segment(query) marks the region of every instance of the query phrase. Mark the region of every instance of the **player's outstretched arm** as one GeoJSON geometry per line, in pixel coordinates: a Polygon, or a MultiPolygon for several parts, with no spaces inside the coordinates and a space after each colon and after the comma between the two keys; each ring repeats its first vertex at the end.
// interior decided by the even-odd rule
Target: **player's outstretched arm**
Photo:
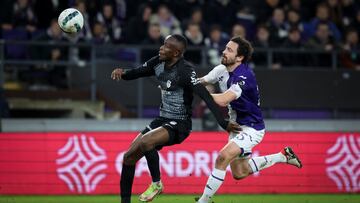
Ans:
{"type": "Polygon", "coordinates": [[[217,121],[221,127],[225,130],[229,132],[233,132],[238,133],[241,129],[241,127],[235,122],[230,121],[226,121],[220,110],[213,99],[210,94],[203,85],[199,83],[193,86],[194,92],[204,100],[210,110],[214,115],[217,121]]]}
{"type": "Polygon", "coordinates": [[[157,55],[146,62],[141,66],[140,67],[131,69],[125,70],[122,68],[117,68],[112,71],[111,78],[118,81],[122,79],[123,80],[133,80],[141,77],[145,77],[152,76],[155,74],[154,68],[158,63],[159,65],[159,58],[157,55]]]}
{"type": "Polygon", "coordinates": [[[212,83],[207,82],[204,77],[200,78],[199,79],[200,83],[205,86],[212,84],[212,83]]]}
{"type": "Polygon", "coordinates": [[[180,72],[180,77],[181,85],[186,88],[190,88],[194,90],[192,91],[199,96],[202,100],[204,100],[210,110],[214,115],[217,121],[222,128],[229,132],[239,132],[242,128],[235,122],[225,120],[225,119],[217,104],[215,102],[213,98],[207,90],[204,85],[202,85],[200,80],[196,76],[196,72],[191,68],[189,69],[181,69],[184,70],[180,72]]]}
{"type": "Polygon", "coordinates": [[[111,78],[118,81],[122,79],[123,80],[133,80],[142,77],[146,77],[154,75],[154,70],[151,68],[142,66],[142,67],[125,70],[121,68],[118,68],[114,69],[111,75],[111,78]]]}
{"type": "Polygon", "coordinates": [[[211,94],[215,102],[220,106],[225,107],[232,101],[236,99],[236,95],[232,92],[230,91],[226,91],[226,92],[219,94],[211,94]]]}

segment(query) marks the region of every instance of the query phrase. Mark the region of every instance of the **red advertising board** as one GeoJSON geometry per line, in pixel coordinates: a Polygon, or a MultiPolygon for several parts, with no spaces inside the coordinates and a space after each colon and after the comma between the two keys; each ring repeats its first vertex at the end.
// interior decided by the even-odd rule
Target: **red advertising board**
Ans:
{"type": "MultiPolygon", "coordinates": [[[[0,133],[0,194],[119,194],[119,181],[123,155],[137,132],[115,132],[55,133],[48,132],[44,133],[0,133]]],[[[237,181],[232,178],[230,170],[228,172],[225,181],[218,193],[330,193],[360,192],[360,133],[296,132],[267,132],[262,142],[253,149],[254,156],[261,156],[278,152],[286,146],[292,146],[302,160],[304,166],[301,170],[287,164],[279,164],[250,176],[243,180],[237,181]]],[[[165,185],[165,193],[189,194],[202,192],[208,176],[212,169],[218,152],[227,141],[227,134],[223,132],[193,132],[185,142],[179,145],[163,148],[160,152],[162,179],[165,185]]],[[[141,159],[137,164],[133,189],[133,193],[142,193],[151,181],[145,159],[141,159]]]]}

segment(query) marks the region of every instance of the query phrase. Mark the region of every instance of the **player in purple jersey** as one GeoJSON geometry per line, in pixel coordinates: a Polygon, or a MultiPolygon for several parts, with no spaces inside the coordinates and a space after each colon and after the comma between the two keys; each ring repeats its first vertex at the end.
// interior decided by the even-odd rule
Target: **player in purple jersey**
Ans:
{"type": "Polygon", "coordinates": [[[221,64],[217,66],[205,76],[200,79],[201,83],[205,84],[214,84],[218,82],[222,93],[218,94],[212,94],[215,102],[221,106],[228,106],[230,119],[240,124],[242,131],[238,133],[229,133],[229,141],[221,150],[215,162],[215,167],[209,177],[201,197],[195,200],[200,203],[208,203],[225,179],[226,169],[229,163],[234,179],[239,180],[244,178],[254,173],[278,163],[286,163],[302,168],[301,160],[297,157],[290,147],[286,147],[279,153],[263,156],[251,158],[252,148],[261,142],[265,133],[265,127],[260,107],[260,103],[259,92],[255,76],[252,70],[247,64],[250,59],[253,51],[251,44],[246,40],[240,37],[234,37],[227,44],[222,56],[221,64]]]}

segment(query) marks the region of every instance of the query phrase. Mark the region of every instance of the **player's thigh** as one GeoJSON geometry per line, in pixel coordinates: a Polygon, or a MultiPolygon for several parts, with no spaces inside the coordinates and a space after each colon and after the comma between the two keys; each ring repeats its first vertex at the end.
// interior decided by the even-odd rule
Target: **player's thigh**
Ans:
{"type": "Polygon", "coordinates": [[[130,148],[139,144],[142,136],[144,135],[141,133],[139,133],[134,139],[130,145],[130,148]]]}
{"type": "Polygon", "coordinates": [[[143,143],[147,145],[154,145],[152,146],[162,145],[168,142],[169,140],[169,135],[168,130],[163,127],[159,127],[157,128],[152,130],[141,136],[141,143],[143,143]]]}
{"type": "Polygon", "coordinates": [[[124,155],[124,162],[128,164],[132,164],[136,163],[136,161],[142,157],[142,152],[140,147],[142,134],[140,133],[133,141],[130,146],[129,148],[124,155]]]}

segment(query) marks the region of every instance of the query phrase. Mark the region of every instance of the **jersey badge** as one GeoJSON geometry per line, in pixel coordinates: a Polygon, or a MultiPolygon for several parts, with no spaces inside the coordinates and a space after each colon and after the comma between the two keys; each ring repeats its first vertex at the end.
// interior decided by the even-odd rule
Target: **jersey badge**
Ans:
{"type": "Polygon", "coordinates": [[[166,84],[166,87],[169,88],[171,87],[171,81],[169,79],[166,84]]]}

